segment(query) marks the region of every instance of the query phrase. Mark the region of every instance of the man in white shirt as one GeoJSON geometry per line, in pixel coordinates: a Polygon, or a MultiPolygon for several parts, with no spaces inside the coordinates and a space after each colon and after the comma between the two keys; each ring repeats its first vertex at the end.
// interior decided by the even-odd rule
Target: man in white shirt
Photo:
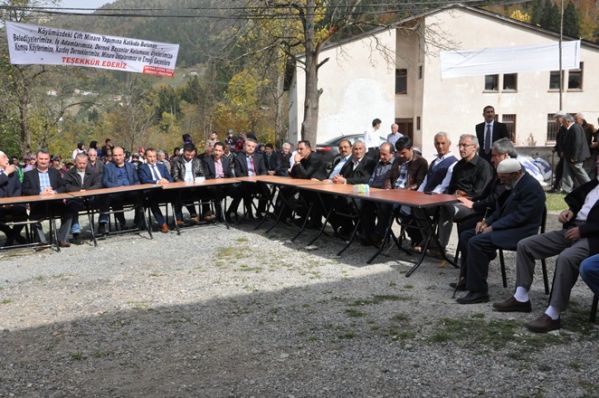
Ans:
{"type": "Polygon", "coordinates": [[[398,124],[394,123],[391,126],[391,132],[387,137],[387,141],[393,145],[393,147],[394,147],[397,140],[403,136],[403,134],[399,132],[399,128],[398,124]]]}
{"type": "Polygon", "coordinates": [[[378,160],[379,154],[379,149],[380,141],[379,130],[382,123],[380,119],[376,118],[372,121],[372,131],[366,131],[364,135],[364,141],[367,151],[367,156],[373,159],[378,160]]]}

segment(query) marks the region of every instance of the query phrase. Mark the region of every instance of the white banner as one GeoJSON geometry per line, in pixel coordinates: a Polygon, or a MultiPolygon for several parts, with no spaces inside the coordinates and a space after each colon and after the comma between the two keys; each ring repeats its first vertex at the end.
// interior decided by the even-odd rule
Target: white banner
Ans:
{"type": "MultiPolygon", "coordinates": [[[[559,70],[559,43],[506,47],[488,48],[473,50],[444,51],[440,54],[442,79],[469,76],[477,76],[493,74],[559,70]]],[[[579,68],[580,58],[580,41],[562,42],[562,66],[563,70],[579,68]]]]}
{"type": "Polygon", "coordinates": [[[11,64],[39,64],[80,66],[140,73],[163,76],[173,76],[179,48],[178,44],[163,43],[83,32],[10,22],[6,22],[6,27],[10,58],[11,64]]]}

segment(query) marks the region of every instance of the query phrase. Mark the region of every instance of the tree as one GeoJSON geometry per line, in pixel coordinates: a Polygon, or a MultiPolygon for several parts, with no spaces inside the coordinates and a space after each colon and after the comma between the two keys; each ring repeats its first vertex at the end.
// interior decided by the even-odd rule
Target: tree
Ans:
{"type": "Polygon", "coordinates": [[[541,22],[543,17],[545,3],[547,2],[543,2],[543,0],[533,0],[532,4],[531,19],[530,23],[539,26],[541,26],[541,22]]]}
{"type": "Polygon", "coordinates": [[[569,2],[564,11],[563,22],[563,34],[567,36],[578,38],[580,37],[580,29],[579,20],[577,12],[575,5],[571,2],[569,2]]]}
{"type": "Polygon", "coordinates": [[[540,24],[542,28],[550,30],[555,32],[559,32],[560,28],[560,12],[556,4],[553,3],[549,0],[545,0],[543,9],[543,13],[540,24]]]}

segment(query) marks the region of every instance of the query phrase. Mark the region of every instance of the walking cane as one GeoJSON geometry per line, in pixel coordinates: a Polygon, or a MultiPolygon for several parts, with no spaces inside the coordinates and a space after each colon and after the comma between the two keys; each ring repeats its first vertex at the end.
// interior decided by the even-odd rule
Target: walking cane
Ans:
{"type": "MultiPolygon", "coordinates": [[[[460,263],[460,271],[458,277],[453,293],[452,298],[455,298],[456,293],[461,280],[463,275],[463,269],[460,263]]],[[[486,207],[485,210],[483,217],[480,222],[486,223],[486,219],[489,211],[490,211],[490,207],[486,207]]],[[[458,245],[459,243],[459,238],[458,240],[458,245]]],[[[462,255],[463,257],[463,252],[462,255]]]]}

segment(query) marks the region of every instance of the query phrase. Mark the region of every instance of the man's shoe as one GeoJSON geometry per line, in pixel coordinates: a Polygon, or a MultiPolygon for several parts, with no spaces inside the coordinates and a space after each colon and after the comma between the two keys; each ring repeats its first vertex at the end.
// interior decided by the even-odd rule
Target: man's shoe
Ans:
{"type": "Polygon", "coordinates": [[[489,297],[487,293],[477,292],[470,292],[465,296],[457,299],[458,304],[471,304],[484,303],[489,301],[489,297]]]}
{"type": "Polygon", "coordinates": [[[83,243],[79,238],[79,234],[73,234],[73,240],[72,238],[71,243],[77,245],[81,245],[83,243]]]}
{"type": "Polygon", "coordinates": [[[167,224],[165,223],[160,226],[160,232],[164,233],[168,233],[169,232],[169,228],[167,224]]]}
{"type": "Polygon", "coordinates": [[[65,241],[58,241],[58,246],[62,248],[66,248],[71,246],[71,244],[69,242],[65,241]]]}
{"type": "Polygon", "coordinates": [[[15,239],[18,244],[24,244],[28,243],[26,238],[19,234],[14,236],[15,239]]]}
{"type": "Polygon", "coordinates": [[[531,304],[530,300],[525,302],[521,302],[516,300],[513,295],[504,301],[494,303],[493,306],[494,311],[501,312],[524,312],[528,313],[531,312],[531,304]]]}
{"type": "Polygon", "coordinates": [[[525,325],[529,331],[537,333],[546,333],[551,331],[556,330],[561,328],[560,319],[554,320],[546,314],[543,314],[534,320],[527,323],[525,325]]]}
{"type": "Polygon", "coordinates": [[[464,279],[460,279],[460,281],[456,283],[457,282],[453,282],[449,283],[449,286],[457,291],[466,291],[466,284],[464,279]]]}
{"type": "Polygon", "coordinates": [[[176,222],[175,222],[177,227],[183,227],[184,225],[184,221],[180,220],[176,220],[176,222]]]}
{"type": "Polygon", "coordinates": [[[191,224],[198,225],[200,224],[200,220],[199,216],[196,215],[196,216],[191,217],[190,220],[191,224]]]}

